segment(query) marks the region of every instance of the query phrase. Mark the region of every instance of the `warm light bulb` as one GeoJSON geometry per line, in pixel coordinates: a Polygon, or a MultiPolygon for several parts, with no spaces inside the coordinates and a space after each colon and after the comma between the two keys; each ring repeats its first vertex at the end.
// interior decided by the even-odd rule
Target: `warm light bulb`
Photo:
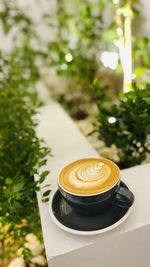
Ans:
{"type": "Polygon", "coordinates": [[[109,123],[112,124],[116,122],[116,118],[114,117],[109,117],[108,120],[109,123]]]}
{"type": "Polygon", "coordinates": [[[67,62],[71,62],[73,59],[73,57],[71,53],[69,53],[65,55],[65,59],[67,62]]]}
{"type": "Polygon", "coordinates": [[[119,57],[118,53],[114,52],[110,52],[104,51],[101,55],[101,60],[105,68],[106,67],[107,67],[114,70],[117,68],[119,57]]]}

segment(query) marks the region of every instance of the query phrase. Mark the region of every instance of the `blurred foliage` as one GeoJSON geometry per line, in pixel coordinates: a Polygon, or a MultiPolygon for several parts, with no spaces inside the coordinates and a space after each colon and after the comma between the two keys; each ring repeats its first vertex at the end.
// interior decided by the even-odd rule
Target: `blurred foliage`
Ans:
{"type": "MultiPolygon", "coordinates": [[[[45,147],[42,141],[36,135],[35,128],[37,124],[35,117],[36,111],[33,102],[35,98],[34,94],[25,90],[16,88],[5,88],[0,90],[0,167],[0,204],[1,202],[0,211],[0,224],[3,226],[11,223],[10,230],[13,226],[15,235],[17,228],[15,231],[15,225],[20,224],[22,219],[27,220],[27,225],[19,230],[19,235],[17,239],[16,235],[12,237],[15,242],[15,246],[17,246],[17,242],[21,243],[21,235],[22,237],[28,232],[26,231],[32,232],[41,237],[40,218],[38,218],[38,209],[36,196],[35,192],[41,190],[42,184],[50,171],[39,172],[40,167],[45,165],[46,161],[46,157],[49,153],[49,149],[45,147]],[[33,176],[38,173],[39,180],[35,182],[33,176]],[[31,100],[33,95],[33,101],[31,100]]],[[[45,188],[45,191],[43,195],[43,202],[48,201],[48,196],[50,192],[49,188],[45,188]]],[[[0,235],[3,236],[2,228],[0,228],[0,235]]],[[[11,251],[9,246],[9,253],[11,256],[11,251]]]]}
{"type": "Polygon", "coordinates": [[[118,149],[118,152],[120,160],[119,164],[121,168],[129,167],[140,164],[146,159],[147,154],[150,154],[150,126],[149,122],[150,112],[150,85],[147,85],[145,89],[141,90],[135,86],[133,91],[124,95],[124,99],[120,100],[119,104],[114,104],[111,106],[105,105],[105,103],[99,102],[98,106],[99,110],[99,120],[100,124],[99,129],[99,138],[105,142],[106,146],[110,147],[114,143],[118,149]],[[111,121],[112,117],[114,119],[111,121]]]}
{"type": "Polygon", "coordinates": [[[133,49],[134,66],[136,79],[137,84],[141,87],[144,88],[147,83],[150,83],[150,41],[148,37],[142,37],[137,41],[139,42],[135,42],[135,49],[133,49]]]}
{"type": "Polygon", "coordinates": [[[31,35],[35,34],[34,30],[33,29],[33,23],[32,19],[23,12],[19,7],[17,2],[16,1],[2,0],[1,1],[0,20],[2,24],[3,29],[5,34],[7,34],[11,31],[13,27],[17,27],[19,31],[19,33],[23,35],[26,34],[31,35]]]}
{"type": "Polygon", "coordinates": [[[55,17],[50,17],[49,19],[56,22],[55,28],[56,32],[54,41],[50,43],[51,60],[51,64],[56,66],[58,73],[73,78],[73,83],[78,84],[78,86],[84,86],[89,84],[93,80],[93,76],[97,68],[97,51],[100,45],[101,38],[102,24],[103,26],[102,17],[102,12],[105,6],[104,1],[99,1],[95,3],[86,0],[83,4],[78,0],[73,1],[70,6],[66,0],[61,1],[57,0],[57,9],[55,17]],[[67,60],[66,56],[69,52],[72,56],[72,60],[67,60]]]}
{"type": "Polygon", "coordinates": [[[46,60],[47,56],[41,44],[42,42],[36,30],[36,26],[33,21],[19,6],[17,1],[12,1],[2,0],[1,3],[0,18],[0,22],[2,26],[3,32],[5,33],[5,37],[9,36],[9,32],[13,31],[12,40],[10,38],[11,45],[11,49],[5,51],[1,49],[0,54],[0,89],[10,86],[12,88],[26,88],[26,90],[34,91],[36,82],[39,80],[40,74],[40,70],[43,64],[46,60]]]}
{"type": "MultiPolygon", "coordinates": [[[[141,113],[140,116],[144,116],[145,123],[148,119],[149,114],[147,113],[148,103],[147,99],[143,99],[137,97],[138,92],[135,88],[133,99],[123,95],[120,81],[122,72],[120,61],[116,70],[111,70],[112,76],[106,67],[106,70],[100,61],[102,51],[113,51],[117,52],[117,48],[114,41],[118,39],[117,32],[116,14],[118,9],[122,9],[126,6],[126,1],[119,1],[119,5],[115,5],[112,1],[87,1],[83,3],[76,1],[71,2],[72,7],[65,1],[57,1],[57,13],[55,18],[57,22],[55,26],[57,25],[55,41],[50,44],[50,51],[52,54],[51,61],[51,65],[55,66],[58,74],[68,78],[69,82],[68,91],[67,90],[57,98],[73,116],[78,114],[81,106],[82,108],[82,113],[87,111],[87,116],[90,109],[88,103],[93,103],[98,101],[99,113],[100,111],[99,120],[101,126],[99,130],[100,136],[106,143],[109,147],[114,143],[119,150],[120,155],[120,166],[127,167],[142,163],[146,157],[147,149],[147,138],[149,130],[147,125],[147,132],[145,133],[141,126],[139,135],[137,134],[141,123],[137,119],[136,115],[141,113]],[[112,110],[121,117],[119,124],[115,123],[114,125],[109,124],[106,116],[107,112],[110,117],[112,110]],[[132,141],[138,143],[142,143],[141,148],[132,145],[132,141]],[[69,93],[72,97],[70,102],[68,98],[69,93]],[[110,20],[106,22],[105,18],[109,16],[110,20]],[[79,98],[75,96],[78,91],[79,98]],[[118,138],[118,134],[124,137],[118,138]],[[112,89],[115,85],[117,89],[112,89]],[[70,61],[66,60],[70,57],[70,61]]],[[[142,93],[150,89],[144,89],[150,81],[150,43],[148,38],[143,36],[140,33],[142,22],[141,10],[142,6],[139,0],[132,1],[132,25],[133,67],[134,78],[133,81],[139,88],[143,89],[142,93]]],[[[79,116],[80,119],[85,116],[79,116]]]]}
{"type": "Polygon", "coordinates": [[[99,64],[99,49],[101,45],[101,36],[103,25],[103,20],[102,15],[104,8],[105,10],[106,1],[96,1],[98,2],[87,1],[87,0],[82,3],[78,0],[75,0],[68,4],[68,1],[64,0],[56,1],[57,5],[57,10],[55,16],[50,17],[49,14],[45,15],[47,20],[52,26],[56,31],[54,40],[50,43],[49,47],[50,57],[50,65],[55,67],[58,75],[65,76],[69,81],[68,89],[66,89],[66,93],[74,96],[73,98],[72,105],[68,105],[67,100],[64,95],[57,98],[58,100],[63,101],[62,103],[66,106],[70,106],[70,109],[74,108],[75,109],[77,105],[76,102],[82,104],[84,101],[84,94],[91,94],[91,98],[89,101],[94,97],[89,89],[95,77],[99,64]],[[83,93],[83,99],[76,99],[76,92],[78,91],[83,93]]]}
{"type": "MultiPolygon", "coordinates": [[[[56,13],[51,17],[49,13],[45,14],[45,20],[55,32],[53,40],[49,46],[50,66],[55,67],[57,74],[65,77],[69,82],[64,92],[59,94],[54,91],[53,95],[68,111],[75,119],[78,109],[85,110],[89,103],[95,101],[95,95],[91,87],[95,87],[94,82],[97,79],[101,85],[105,89],[105,94],[111,95],[110,91],[113,91],[113,96],[117,97],[118,93],[121,88],[122,76],[122,70],[120,61],[116,70],[111,70],[103,66],[100,58],[103,51],[114,51],[119,53],[114,41],[118,38],[117,33],[116,15],[117,9],[122,8],[126,5],[126,1],[122,0],[116,5],[111,1],[91,1],[87,0],[82,3],[78,0],[71,1],[71,3],[65,0],[56,0],[56,13]],[[110,77],[109,75],[111,71],[112,75],[110,77]]],[[[148,38],[141,35],[139,33],[142,23],[141,9],[142,7],[139,0],[132,0],[132,25],[133,65],[133,73],[135,73],[134,83],[136,82],[140,87],[144,87],[146,83],[150,81],[149,71],[150,65],[150,43],[148,38]]]]}
{"type": "MultiPolygon", "coordinates": [[[[47,55],[43,51],[42,47],[35,45],[39,42],[39,38],[36,33],[32,19],[19,8],[16,1],[1,0],[0,20],[5,36],[9,35],[13,28],[17,27],[13,35],[12,48],[8,52],[0,50],[0,167],[0,235],[1,253],[2,265],[9,261],[15,255],[18,248],[23,247],[25,240],[24,238],[26,234],[32,232],[42,241],[42,233],[36,195],[36,191],[41,191],[41,196],[44,203],[48,201],[50,192],[49,185],[42,185],[50,171],[40,171],[40,168],[46,164],[46,158],[50,151],[36,135],[36,127],[38,123],[36,119],[37,109],[40,103],[35,89],[37,80],[39,81],[41,64],[45,61],[47,55]],[[33,176],[38,173],[39,180],[35,182],[33,176]]],[[[24,258],[27,259],[30,255],[30,251],[24,250],[24,258]]]]}
{"type": "MultiPolygon", "coordinates": [[[[112,1],[89,1],[87,0],[82,3],[78,0],[73,0],[70,5],[67,0],[57,0],[56,3],[57,8],[55,16],[50,16],[49,14],[45,14],[45,18],[51,27],[55,29],[55,34],[54,41],[50,43],[49,49],[51,53],[51,58],[50,58],[52,66],[55,66],[59,74],[64,75],[73,79],[73,85],[77,80],[77,86],[82,88],[82,80],[85,91],[85,84],[89,85],[95,76],[98,69],[101,66],[100,59],[101,52],[105,50],[111,51],[113,50],[118,51],[113,42],[117,39],[115,16],[118,8],[123,8],[127,2],[122,0],[119,2],[119,6],[114,4],[112,1]],[[68,53],[72,55],[72,59],[67,62],[66,56],[68,53]]],[[[133,40],[133,60],[138,61],[140,64],[141,56],[140,52],[144,49],[148,49],[149,43],[148,38],[139,36],[139,26],[137,32],[136,26],[141,22],[140,7],[141,9],[140,0],[132,0],[132,7],[133,17],[132,22],[133,40]]],[[[150,60],[144,57],[143,62],[144,65],[148,66],[150,60]]]]}
{"type": "Polygon", "coordinates": [[[23,88],[30,89],[35,86],[36,81],[39,79],[39,70],[34,61],[38,57],[39,53],[32,49],[27,42],[24,42],[22,46],[19,47],[15,47],[10,53],[2,51],[0,53],[0,81],[1,81],[0,85],[0,89],[2,89],[9,86],[12,87],[21,89],[23,88]]]}

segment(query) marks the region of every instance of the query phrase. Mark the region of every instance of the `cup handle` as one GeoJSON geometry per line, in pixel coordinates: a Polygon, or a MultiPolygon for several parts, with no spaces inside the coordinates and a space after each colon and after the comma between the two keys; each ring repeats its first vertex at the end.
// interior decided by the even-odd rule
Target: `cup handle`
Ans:
{"type": "Polygon", "coordinates": [[[118,189],[117,189],[115,198],[113,202],[113,205],[116,205],[122,208],[129,208],[131,205],[132,207],[132,205],[134,201],[134,196],[133,194],[128,188],[120,186],[118,189]]]}

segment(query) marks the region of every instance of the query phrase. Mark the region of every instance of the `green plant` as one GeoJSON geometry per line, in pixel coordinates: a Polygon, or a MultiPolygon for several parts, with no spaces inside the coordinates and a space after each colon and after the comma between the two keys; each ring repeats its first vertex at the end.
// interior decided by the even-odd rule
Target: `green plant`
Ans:
{"type": "MultiPolygon", "coordinates": [[[[41,193],[43,202],[47,202],[49,197],[50,190],[49,185],[42,185],[50,171],[39,171],[46,163],[46,158],[50,151],[36,135],[36,127],[38,122],[35,117],[37,113],[37,108],[40,103],[35,88],[36,83],[39,79],[40,75],[40,70],[42,63],[45,58],[45,53],[41,47],[34,46],[32,43],[40,41],[34,30],[34,25],[32,21],[17,5],[15,1],[12,2],[3,0],[1,4],[0,18],[4,32],[6,35],[11,31],[13,27],[18,27],[13,37],[13,41],[12,50],[5,52],[0,50],[0,142],[0,219],[0,243],[1,247],[0,251],[3,267],[15,255],[18,248],[24,246],[26,233],[33,233],[42,241],[42,235],[40,219],[36,195],[36,191],[42,190],[43,194],[41,193]],[[34,182],[34,174],[38,174],[39,180],[34,182]]],[[[26,261],[31,252],[24,249],[24,257],[26,261]]]]}
{"type": "Polygon", "coordinates": [[[28,14],[27,10],[20,7],[18,1],[14,0],[15,1],[1,0],[0,20],[4,34],[3,38],[9,36],[10,32],[12,33],[12,38],[10,38],[11,48],[6,50],[2,49],[0,51],[0,88],[3,89],[4,87],[21,88],[28,90],[35,92],[35,86],[40,77],[40,71],[43,65],[46,66],[46,60],[47,56],[45,52],[45,48],[44,43],[37,32],[37,26],[32,18],[28,14]]]}
{"type": "Polygon", "coordinates": [[[99,138],[105,142],[106,146],[110,146],[114,143],[118,149],[118,152],[120,160],[119,164],[122,168],[133,166],[142,163],[150,152],[150,127],[149,123],[150,111],[150,86],[148,85],[144,90],[140,90],[134,86],[134,91],[126,94],[125,95],[123,100],[120,100],[119,104],[114,104],[111,106],[106,105],[100,102],[98,103],[99,113],[99,120],[100,124],[99,129],[99,138]]]}
{"type": "Polygon", "coordinates": [[[64,75],[69,78],[73,79],[71,84],[75,89],[75,85],[79,88],[83,87],[86,91],[86,86],[88,87],[96,73],[98,64],[97,59],[97,54],[100,44],[101,39],[102,23],[102,13],[105,7],[104,1],[98,1],[96,4],[85,0],[83,4],[78,0],[73,1],[70,6],[66,0],[61,1],[57,0],[57,9],[55,19],[47,14],[46,18],[49,18],[51,22],[55,22],[57,26],[56,31],[56,36],[54,41],[50,43],[49,47],[51,55],[51,64],[56,67],[57,72],[61,75],[64,75]]]}
{"type": "MultiPolygon", "coordinates": [[[[24,191],[31,192],[28,187],[28,181],[33,182],[33,190],[35,190],[35,184],[32,176],[37,172],[39,167],[45,164],[45,157],[49,150],[45,147],[41,146],[41,142],[37,137],[35,131],[36,123],[33,119],[33,117],[36,113],[35,109],[31,101],[33,95],[34,98],[34,94],[18,89],[13,90],[9,88],[5,88],[0,90],[0,139],[1,143],[0,148],[0,160],[1,164],[0,175],[1,177],[5,177],[5,182],[6,188],[4,191],[10,205],[10,209],[12,210],[14,202],[18,199],[24,201],[23,197],[18,193],[24,191]],[[9,189],[13,191],[14,190],[13,200],[9,194],[9,189]],[[21,177],[28,179],[30,179],[26,181],[20,181],[21,177]],[[16,194],[16,200],[15,197],[15,192],[16,194]]],[[[44,180],[42,173],[41,180],[44,180]]],[[[24,196],[28,196],[27,192],[24,196]]]]}
{"type": "Polygon", "coordinates": [[[136,81],[138,85],[142,88],[143,88],[147,85],[145,84],[150,82],[150,70],[149,72],[150,66],[150,41],[148,37],[142,37],[140,38],[139,38],[138,42],[135,42],[133,52],[134,63],[135,67],[135,71],[136,81]]]}
{"type": "Polygon", "coordinates": [[[25,34],[29,34],[27,33],[33,34],[34,31],[33,30],[32,25],[33,27],[33,23],[32,19],[23,12],[22,11],[17,4],[17,2],[16,1],[2,0],[1,0],[1,4],[0,19],[1,20],[3,29],[5,34],[8,34],[12,28],[16,26],[19,28],[19,32],[25,34]]]}
{"type": "Polygon", "coordinates": [[[63,76],[69,81],[66,91],[62,94],[56,95],[54,91],[54,97],[66,107],[73,117],[78,112],[78,108],[83,114],[83,109],[86,109],[85,103],[89,104],[94,96],[93,92],[89,89],[97,73],[99,66],[99,49],[101,45],[101,35],[103,24],[103,12],[106,6],[104,1],[91,2],[86,0],[83,4],[80,0],[75,0],[68,4],[66,0],[56,2],[56,12],[55,16],[45,15],[46,20],[50,23],[50,26],[54,28],[56,33],[52,41],[49,45],[49,52],[50,56],[49,65],[56,68],[55,69],[58,75],[63,76]]]}
{"type": "MultiPolygon", "coordinates": [[[[36,136],[35,130],[37,123],[35,116],[37,112],[32,100],[35,99],[34,94],[22,89],[14,88],[16,89],[6,88],[0,90],[0,167],[0,201],[1,205],[0,210],[0,223],[2,228],[6,225],[10,225],[9,230],[6,234],[12,236],[12,240],[15,240],[15,246],[23,244],[23,238],[27,232],[32,232],[41,238],[40,219],[38,215],[38,209],[36,195],[36,191],[40,190],[45,179],[49,172],[48,170],[40,171],[40,168],[45,165],[47,155],[49,154],[50,150],[44,146],[43,141],[36,136]],[[21,224],[23,218],[27,223],[25,226],[18,228],[16,224],[21,224]],[[38,173],[39,179],[38,181],[34,181],[34,175],[38,173]]],[[[49,201],[48,200],[50,189],[46,187],[50,185],[46,185],[42,188],[46,190],[43,194],[43,202],[49,201]]],[[[15,253],[15,248],[14,251],[9,248],[3,256],[11,257],[11,253],[15,253]]],[[[5,236],[2,230],[1,235],[1,240],[5,240],[5,236]]]]}
{"type": "Polygon", "coordinates": [[[37,52],[32,48],[30,46],[27,40],[24,40],[24,41],[20,47],[16,47],[11,51],[9,53],[3,52],[5,51],[0,51],[0,81],[1,81],[0,85],[0,89],[2,89],[9,86],[10,87],[22,89],[26,88],[26,90],[31,90],[31,88],[34,88],[36,82],[39,78],[39,69],[36,65],[34,61],[38,57],[39,53],[37,50],[37,52]]]}
{"type": "MultiPolygon", "coordinates": [[[[129,64],[124,56],[126,49],[126,43],[129,36],[130,26],[126,29],[127,21],[130,16],[130,25],[132,19],[133,71],[135,81],[140,87],[144,80],[140,80],[144,72],[149,69],[149,46],[148,38],[142,37],[138,34],[136,29],[139,28],[139,20],[141,24],[140,5],[140,0],[118,1],[85,1],[82,4],[80,0],[75,0],[68,4],[66,0],[60,1],[56,1],[56,11],[55,16],[45,15],[46,20],[55,31],[54,39],[49,46],[49,51],[50,57],[49,64],[56,69],[57,74],[65,77],[69,81],[63,93],[53,90],[55,99],[59,101],[67,110],[73,118],[77,119],[80,112],[86,114],[78,118],[89,116],[90,111],[88,103],[93,103],[97,97],[91,88],[95,87],[94,83],[97,78],[101,87],[105,90],[105,96],[109,98],[112,93],[115,99],[123,83],[123,72],[119,61],[115,71],[104,67],[101,61],[102,52],[114,52],[124,58],[125,71],[128,77],[129,71],[129,64]],[[111,11],[111,16],[108,18],[107,10],[111,11]],[[123,44],[124,49],[120,50],[123,44]],[[131,15],[127,14],[128,10],[131,15]],[[108,21],[104,18],[106,17],[108,21]]],[[[144,83],[149,82],[149,78],[145,74],[144,83]]],[[[131,64],[131,52],[127,51],[130,56],[130,66],[131,64]]],[[[130,35],[130,47],[131,45],[131,33],[130,35]]]]}

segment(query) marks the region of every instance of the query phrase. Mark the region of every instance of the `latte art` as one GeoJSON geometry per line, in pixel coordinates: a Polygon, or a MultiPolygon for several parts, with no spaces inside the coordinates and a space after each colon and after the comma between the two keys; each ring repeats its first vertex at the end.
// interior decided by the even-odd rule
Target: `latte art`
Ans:
{"type": "Polygon", "coordinates": [[[92,187],[96,186],[96,187],[100,186],[107,181],[108,177],[110,176],[111,170],[110,168],[103,163],[91,163],[93,164],[82,163],[81,166],[77,167],[79,166],[74,167],[70,172],[67,179],[71,186],[75,188],[81,188],[87,190],[88,190],[92,187]]]}
{"type": "Polygon", "coordinates": [[[59,181],[61,186],[68,191],[73,193],[76,194],[84,194],[82,195],[97,193],[102,191],[105,190],[113,185],[119,178],[119,170],[117,166],[112,162],[108,160],[101,158],[98,159],[94,158],[89,158],[87,159],[82,159],[73,163],[70,164],[64,168],[60,174],[59,181]]]}
{"type": "Polygon", "coordinates": [[[95,180],[100,179],[101,176],[101,178],[105,175],[104,171],[104,167],[102,170],[102,168],[104,165],[104,163],[97,163],[99,164],[94,164],[94,167],[93,165],[91,166],[80,167],[77,171],[76,174],[77,178],[85,182],[90,182],[91,180],[91,182],[95,180]]]}

